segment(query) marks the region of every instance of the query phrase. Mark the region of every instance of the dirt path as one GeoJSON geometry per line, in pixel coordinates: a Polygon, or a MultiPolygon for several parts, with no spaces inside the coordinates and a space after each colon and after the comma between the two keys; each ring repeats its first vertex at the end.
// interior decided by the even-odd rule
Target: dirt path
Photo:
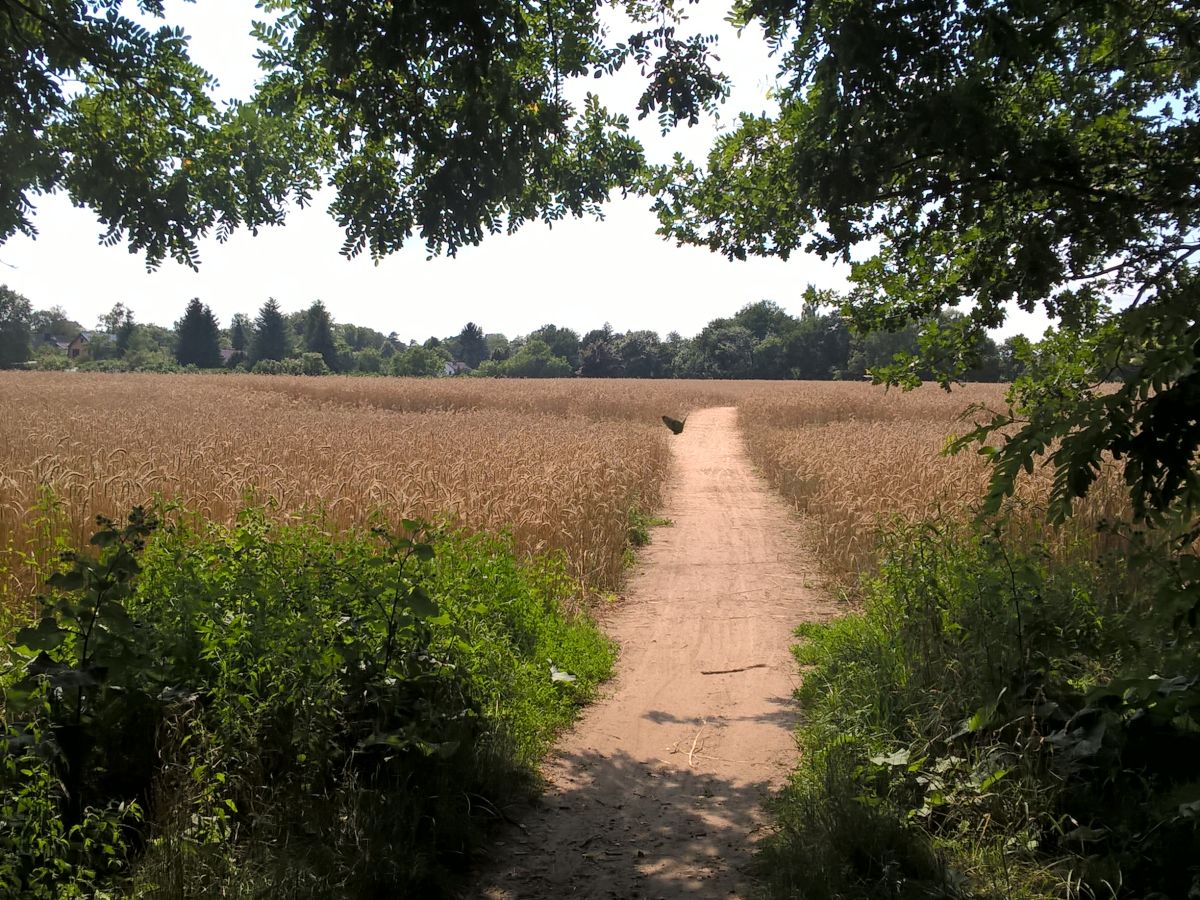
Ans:
{"type": "Polygon", "coordinates": [[[755,474],[741,446],[733,407],[695,411],[682,434],[672,440],[677,466],[664,513],[675,525],[656,529],[620,605],[604,625],[622,649],[616,677],[604,698],[590,708],[543,768],[549,786],[539,805],[520,815],[523,829],[511,829],[494,852],[498,861],[475,896],[502,900],[601,898],[746,897],[749,880],[745,872],[755,840],[767,821],[760,804],[768,792],[780,786],[795,761],[793,692],[797,676],[789,648],[792,628],[798,621],[827,618],[837,611],[813,586],[788,508],[755,474]]]}

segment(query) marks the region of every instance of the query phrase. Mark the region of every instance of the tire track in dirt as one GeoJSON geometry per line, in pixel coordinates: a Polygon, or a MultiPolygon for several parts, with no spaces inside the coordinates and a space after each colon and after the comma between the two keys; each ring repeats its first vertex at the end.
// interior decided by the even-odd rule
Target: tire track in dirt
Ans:
{"type": "Polygon", "coordinates": [[[543,768],[548,790],[499,841],[492,854],[496,861],[469,896],[501,900],[597,898],[747,897],[751,883],[746,871],[756,840],[770,824],[761,801],[783,783],[796,758],[793,693],[798,677],[789,649],[797,622],[831,618],[839,608],[819,591],[788,506],[756,475],[741,445],[735,407],[694,411],[683,433],[672,440],[676,464],[663,514],[675,524],[655,530],[620,604],[605,617],[605,629],[622,647],[616,676],[604,695],[561,740],[543,768]]]}

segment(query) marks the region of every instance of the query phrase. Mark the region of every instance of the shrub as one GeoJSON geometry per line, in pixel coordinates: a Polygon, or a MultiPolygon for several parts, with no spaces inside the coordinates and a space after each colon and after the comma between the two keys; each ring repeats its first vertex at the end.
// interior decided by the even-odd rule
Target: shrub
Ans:
{"type": "Polygon", "coordinates": [[[1068,883],[1083,896],[1106,896],[1105,881],[1144,895],[1186,896],[1200,881],[1194,856],[1200,783],[1190,763],[1200,751],[1200,685],[1194,629],[1173,627],[1160,598],[1174,576],[1166,557],[1158,557],[1159,578],[1137,553],[1099,565],[1052,558],[1036,547],[1018,553],[997,533],[980,533],[967,526],[923,525],[895,531],[883,543],[879,573],[866,581],[864,610],[834,623],[803,626],[797,656],[807,670],[802,689],[804,762],[779,806],[782,828],[765,853],[779,895],[813,897],[994,893],[1005,896],[1060,896],[1068,883]]]}
{"type": "MultiPolygon", "coordinates": [[[[332,536],[316,521],[271,526],[261,511],[247,510],[235,526],[158,524],[137,510],[123,527],[104,520],[93,541],[99,554],[71,554],[68,569],[52,578],[39,623],[18,633],[14,650],[27,660],[4,682],[8,736],[47,761],[53,779],[28,766],[0,771],[0,806],[34,802],[59,813],[70,836],[118,824],[125,843],[93,840],[90,852],[49,850],[65,878],[112,880],[138,847],[147,849],[134,877],[140,896],[223,895],[230,891],[277,896],[362,896],[440,890],[445,858],[461,859],[497,805],[529,783],[532,763],[612,664],[609,647],[588,622],[564,615],[561,604],[575,588],[557,558],[518,564],[505,541],[436,534],[413,522],[402,537],[381,530],[332,536]],[[551,664],[575,676],[574,682],[551,679],[551,664]],[[148,810],[146,825],[135,821],[140,808],[148,810]],[[65,798],[46,785],[62,782],[65,798]]],[[[6,868],[25,888],[34,883],[25,863],[6,868]]],[[[21,844],[9,856],[24,861],[37,849],[21,844]]]]}
{"type": "Polygon", "coordinates": [[[331,374],[331,370],[320,352],[304,352],[299,361],[300,373],[307,376],[315,376],[331,374]]]}

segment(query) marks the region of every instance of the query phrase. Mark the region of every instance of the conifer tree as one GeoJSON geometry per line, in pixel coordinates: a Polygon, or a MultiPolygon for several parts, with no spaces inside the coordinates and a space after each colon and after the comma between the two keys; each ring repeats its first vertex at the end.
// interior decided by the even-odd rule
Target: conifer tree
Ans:
{"type": "Polygon", "coordinates": [[[286,325],[277,301],[270,297],[263,305],[254,324],[254,331],[250,355],[252,364],[265,359],[276,360],[283,360],[289,355],[290,347],[286,325]]]}
{"type": "Polygon", "coordinates": [[[240,352],[247,351],[251,332],[254,327],[248,316],[242,313],[236,313],[233,318],[231,325],[231,346],[233,350],[240,352]]]}
{"type": "Polygon", "coordinates": [[[200,368],[215,368],[221,365],[218,323],[210,308],[201,304],[198,298],[193,298],[188,304],[184,316],[177,325],[176,358],[180,365],[194,365],[200,368]]]}
{"type": "Polygon", "coordinates": [[[322,301],[316,300],[306,312],[304,342],[306,351],[310,353],[319,353],[331,371],[338,371],[338,357],[332,331],[332,320],[322,301]]]}
{"type": "Polygon", "coordinates": [[[488,359],[489,353],[482,328],[473,322],[468,322],[463,328],[459,336],[459,350],[461,360],[471,367],[476,369],[483,360],[488,359]]]}

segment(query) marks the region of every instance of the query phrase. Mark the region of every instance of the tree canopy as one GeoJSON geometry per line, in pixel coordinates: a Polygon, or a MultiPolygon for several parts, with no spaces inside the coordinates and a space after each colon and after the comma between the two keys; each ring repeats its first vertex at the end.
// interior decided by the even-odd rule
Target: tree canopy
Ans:
{"type": "Polygon", "coordinates": [[[1121,458],[1136,509],[1142,514],[1178,504],[1200,509],[1200,485],[1194,465],[1200,433],[1185,413],[1200,391],[1197,254],[1200,222],[1200,7],[1183,0],[1096,0],[1063,4],[1002,0],[807,0],[739,0],[734,18],[762,23],[781,60],[778,114],[741,117],[737,127],[716,141],[705,168],[680,160],[656,175],[662,233],[739,258],[811,252],[853,263],[853,291],[844,308],[860,330],[895,330],[921,320],[920,352],[875,374],[888,383],[912,385],[926,369],[944,383],[978,362],[979,335],[1003,323],[1010,308],[1043,309],[1059,329],[1013,395],[1013,409],[996,415],[973,439],[1018,426],[998,451],[993,506],[1011,491],[1014,477],[1035,455],[1050,452],[1058,473],[1054,493],[1055,515],[1063,515],[1096,478],[1106,450],[1121,458]],[[968,314],[948,321],[936,314],[961,305],[968,314]],[[1102,381],[1127,376],[1119,390],[1099,389],[1102,381]]]}
{"type": "Polygon", "coordinates": [[[32,316],[32,308],[28,299],[4,285],[0,285],[0,368],[26,363],[30,357],[30,324],[32,316]]]}
{"type": "Polygon", "coordinates": [[[188,303],[184,316],[177,326],[177,334],[176,357],[180,365],[192,365],[202,368],[214,368],[220,365],[221,360],[218,323],[210,308],[202,303],[198,298],[194,298],[188,303]]]}
{"type": "Polygon", "coordinates": [[[678,14],[668,5],[625,3],[638,24],[628,40],[610,47],[605,41],[598,0],[506,0],[394,3],[353,0],[269,0],[259,5],[271,20],[255,25],[263,78],[254,96],[223,105],[214,100],[214,79],[191,60],[185,33],[170,24],[144,25],[165,17],[163,0],[137,0],[138,17],[116,0],[3,0],[0,21],[0,156],[0,240],[36,230],[30,215],[35,195],[60,189],[101,218],[105,243],[125,243],[154,267],[168,257],[195,266],[199,238],[280,223],[290,203],[304,204],[326,183],[337,191],[330,211],[345,231],[344,253],[385,255],[419,235],[431,252],[449,252],[525,222],[596,213],[612,189],[634,186],[643,166],[641,146],[627,134],[628,117],[609,113],[592,94],[575,104],[561,90],[565,79],[612,71],[631,59],[648,74],[639,113],[657,112],[664,125],[693,121],[725,91],[704,37],[675,35],[678,14]]]}
{"type": "Polygon", "coordinates": [[[307,352],[319,354],[330,371],[339,371],[338,354],[334,339],[332,318],[322,301],[316,300],[305,313],[303,346],[307,352]]]}
{"type": "Polygon", "coordinates": [[[282,360],[289,355],[291,344],[284,319],[277,301],[273,298],[269,298],[262,307],[254,323],[254,331],[251,343],[250,360],[252,364],[265,360],[282,360]]]}

